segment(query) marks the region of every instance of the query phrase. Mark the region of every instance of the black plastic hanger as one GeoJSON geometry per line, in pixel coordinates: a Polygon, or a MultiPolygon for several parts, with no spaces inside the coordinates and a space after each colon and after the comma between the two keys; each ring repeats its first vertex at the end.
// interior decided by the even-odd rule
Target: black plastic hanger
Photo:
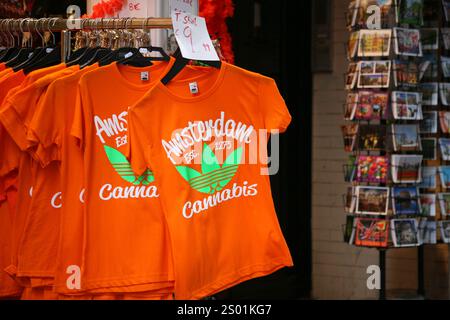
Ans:
{"type": "Polygon", "coordinates": [[[147,57],[151,59],[151,61],[166,61],[166,62],[170,61],[170,56],[165,52],[163,48],[159,47],[150,46],[146,47],[140,47],[139,50],[140,53],[147,52],[151,53],[152,52],[156,52],[160,53],[161,57],[152,57],[154,56],[149,57],[147,57]]]}
{"type": "MultiPolygon", "coordinates": [[[[33,43],[32,38],[31,36],[29,40],[27,40],[27,45],[29,46],[25,46],[24,40],[24,31],[22,27],[23,23],[24,23],[30,20],[27,19],[23,19],[19,24],[20,31],[22,35],[22,48],[20,48],[18,53],[12,58],[6,62],[6,66],[9,67],[13,67],[18,65],[28,60],[31,56],[30,54],[34,51],[32,48],[33,43]]],[[[18,35],[17,42],[20,43],[20,38],[18,35]]],[[[31,32],[30,28],[28,28],[28,32],[31,32]]]]}
{"type": "MultiPolygon", "coordinates": [[[[175,61],[171,68],[166,75],[162,78],[161,82],[165,85],[166,85],[182,71],[188,64],[191,60],[186,58],[182,57],[180,49],[178,48],[174,54],[175,61]]],[[[221,68],[222,63],[219,59],[219,61],[199,61],[206,65],[212,67],[219,69],[221,68]]]]}
{"type": "Polygon", "coordinates": [[[105,57],[111,53],[111,49],[107,48],[99,47],[94,53],[92,57],[86,61],[82,63],[80,63],[80,67],[83,68],[87,66],[93,65],[93,64],[98,62],[105,57]]]}
{"type": "Polygon", "coordinates": [[[61,63],[62,59],[61,54],[61,50],[60,46],[55,46],[57,47],[46,47],[45,50],[46,54],[40,59],[35,62],[24,68],[23,69],[24,73],[27,74],[31,72],[39,69],[48,67],[56,65],[61,63]]]}
{"type": "Polygon", "coordinates": [[[85,53],[88,48],[89,47],[85,47],[78,49],[70,54],[70,58],[66,61],[69,63],[77,59],[83,54],[85,53]]]}

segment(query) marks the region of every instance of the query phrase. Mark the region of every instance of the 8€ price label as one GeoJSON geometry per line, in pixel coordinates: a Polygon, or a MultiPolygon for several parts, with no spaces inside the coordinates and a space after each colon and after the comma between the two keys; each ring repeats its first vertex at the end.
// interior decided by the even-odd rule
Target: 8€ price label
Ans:
{"type": "Polygon", "coordinates": [[[183,12],[172,11],[171,15],[172,19],[174,33],[183,57],[189,59],[195,60],[216,61],[220,60],[214,47],[207,30],[205,19],[201,17],[183,12]]]}

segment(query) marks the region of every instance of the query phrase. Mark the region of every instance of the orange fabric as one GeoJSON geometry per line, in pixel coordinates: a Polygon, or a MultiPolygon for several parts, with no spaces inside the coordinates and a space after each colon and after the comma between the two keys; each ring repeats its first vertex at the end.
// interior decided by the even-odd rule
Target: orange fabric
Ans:
{"type": "MultiPolygon", "coordinates": [[[[36,225],[48,220],[40,220],[43,214],[49,219],[53,217],[50,209],[43,204],[50,204],[50,200],[56,192],[50,193],[55,190],[40,190],[46,186],[53,189],[49,179],[46,184],[41,181],[53,176],[47,176],[41,172],[36,164],[27,153],[22,152],[19,167],[19,196],[21,200],[16,211],[14,227],[12,264],[7,268],[9,274],[28,277],[33,275],[47,277],[52,273],[41,265],[47,266],[49,260],[55,260],[56,252],[51,252],[55,247],[54,242],[49,240],[57,239],[58,235],[54,233],[54,229],[42,229],[38,237],[29,238],[34,234],[29,230],[36,230],[43,226],[36,225]],[[35,176],[40,179],[35,187],[35,176]],[[49,254],[40,254],[51,251],[49,254]]],[[[24,87],[23,86],[12,95],[7,96],[0,111],[0,120],[21,150],[25,151],[34,145],[26,140],[28,126],[39,99],[51,82],[60,77],[74,72],[79,67],[73,67],[45,75],[46,69],[39,71],[43,77],[24,87]]],[[[30,284],[29,278],[19,279],[24,284],[30,284]]],[[[51,70],[56,69],[52,66],[51,70]]]]}
{"type": "Polygon", "coordinates": [[[290,253],[279,226],[273,203],[268,175],[261,175],[261,170],[268,170],[256,154],[255,165],[241,159],[249,159],[251,146],[258,146],[258,129],[277,129],[283,132],[292,120],[273,79],[223,63],[220,70],[211,69],[209,73],[196,79],[198,93],[194,94],[189,91],[191,81],[171,81],[167,87],[159,83],[129,111],[129,157],[137,175],[149,168],[153,171],[166,217],[172,242],[175,272],[175,299],[200,299],[250,279],[267,275],[283,267],[293,265],[290,253]]]}
{"type": "Polygon", "coordinates": [[[10,68],[8,68],[0,72],[0,79],[8,75],[14,71],[10,68]]]}
{"type": "Polygon", "coordinates": [[[25,75],[23,71],[22,70],[17,72],[13,72],[0,79],[0,101],[3,101],[6,96],[11,89],[20,85],[24,80],[26,76],[25,75]]]}
{"type": "Polygon", "coordinates": [[[156,282],[162,287],[173,285],[173,272],[171,267],[170,244],[154,186],[146,182],[142,183],[130,175],[130,169],[124,161],[123,151],[127,142],[127,109],[146,93],[173,63],[155,63],[152,67],[138,68],[114,64],[97,69],[82,76],[79,84],[80,96],[73,123],[72,134],[77,138],[84,153],[85,213],[85,232],[83,272],[83,285],[86,290],[111,287],[140,286],[140,291],[145,291],[146,283],[154,291],[156,282]],[[141,80],[142,72],[148,72],[149,80],[141,80]],[[122,175],[116,173],[115,167],[122,175]]]}
{"type": "Polygon", "coordinates": [[[56,300],[58,299],[58,295],[54,292],[52,287],[41,287],[39,288],[25,288],[21,297],[21,300],[56,300]]]}
{"type": "Polygon", "coordinates": [[[2,62],[1,64],[0,62],[0,72],[6,69],[6,63],[2,62]]]}
{"type": "Polygon", "coordinates": [[[77,85],[81,76],[87,72],[97,68],[96,64],[55,81],[49,86],[41,106],[36,110],[29,128],[33,135],[29,135],[29,139],[35,138],[40,145],[36,151],[37,156],[44,167],[53,161],[59,161],[59,171],[58,179],[52,182],[61,186],[61,191],[64,196],[62,201],[59,240],[55,281],[55,288],[58,293],[76,293],[77,290],[67,288],[66,281],[69,276],[66,271],[71,266],[81,266],[82,260],[83,234],[83,215],[82,204],[80,200],[80,194],[83,188],[83,160],[81,151],[77,146],[74,138],[70,136],[70,129],[73,119],[77,94],[77,85]],[[80,173],[74,175],[74,171],[80,173]]]}
{"type": "MultiPolygon", "coordinates": [[[[3,269],[9,266],[10,262],[12,239],[12,225],[13,221],[10,209],[7,202],[2,202],[0,205],[0,298],[16,296],[20,294],[21,290],[20,286],[6,273],[3,269]]],[[[8,199],[10,207],[16,199],[14,193],[13,195],[14,191],[9,192],[10,196],[8,199]]]]}

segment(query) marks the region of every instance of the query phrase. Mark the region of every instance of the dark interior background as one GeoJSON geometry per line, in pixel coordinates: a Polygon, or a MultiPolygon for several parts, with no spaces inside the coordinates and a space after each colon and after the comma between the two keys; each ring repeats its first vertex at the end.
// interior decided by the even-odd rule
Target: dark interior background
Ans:
{"type": "Polygon", "coordinates": [[[288,131],[280,136],[280,172],[271,178],[273,196],[281,226],[294,260],[295,267],[291,269],[284,269],[270,276],[249,281],[228,290],[218,295],[218,298],[245,299],[298,299],[310,297],[311,288],[311,187],[312,95],[311,48],[311,0],[298,1],[280,0],[235,0],[235,16],[229,23],[236,60],[235,64],[246,69],[257,72],[276,79],[280,91],[286,101],[293,119],[288,131]],[[259,3],[261,10],[261,28],[255,28],[254,23],[255,2],[259,3]]]}
{"type": "MultiPolygon", "coordinates": [[[[273,196],[282,229],[294,260],[295,267],[281,270],[270,276],[249,281],[218,294],[216,299],[299,299],[309,297],[311,289],[311,184],[312,98],[311,47],[311,0],[292,1],[286,0],[235,0],[235,16],[229,22],[236,59],[236,65],[252,71],[258,72],[275,79],[292,115],[293,120],[287,132],[280,137],[280,146],[281,160],[279,173],[271,178],[273,196]],[[261,11],[261,27],[255,27],[255,4],[260,5],[261,11]]],[[[75,4],[81,7],[82,12],[86,12],[85,0],[36,0],[31,16],[35,18],[64,15],[68,5],[75,4]]]]}

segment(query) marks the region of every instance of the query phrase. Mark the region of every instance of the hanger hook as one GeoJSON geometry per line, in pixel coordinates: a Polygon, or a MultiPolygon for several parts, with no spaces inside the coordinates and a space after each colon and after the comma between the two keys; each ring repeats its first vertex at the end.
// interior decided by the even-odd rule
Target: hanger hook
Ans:
{"type": "Polygon", "coordinates": [[[49,32],[51,33],[53,42],[53,45],[56,46],[56,39],[55,35],[52,31],[51,29],[53,28],[58,20],[58,18],[51,18],[53,19],[49,19],[53,22],[51,28],[50,25],[50,21],[48,25],[49,27],[49,32]]]}
{"type": "Polygon", "coordinates": [[[7,27],[9,36],[12,41],[12,47],[15,47],[15,39],[12,33],[11,32],[11,26],[10,26],[13,21],[13,19],[8,19],[8,22],[7,27]]]}
{"type": "Polygon", "coordinates": [[[42,43],[42,46],[45,47],[44,40],[43,36],[42,35],[39,31],[39,24],[42,20],[43,18],[35,20],[34,19],[35,23],[35,30],[37,34],[38,34],[41,39],[42,43]]]}

